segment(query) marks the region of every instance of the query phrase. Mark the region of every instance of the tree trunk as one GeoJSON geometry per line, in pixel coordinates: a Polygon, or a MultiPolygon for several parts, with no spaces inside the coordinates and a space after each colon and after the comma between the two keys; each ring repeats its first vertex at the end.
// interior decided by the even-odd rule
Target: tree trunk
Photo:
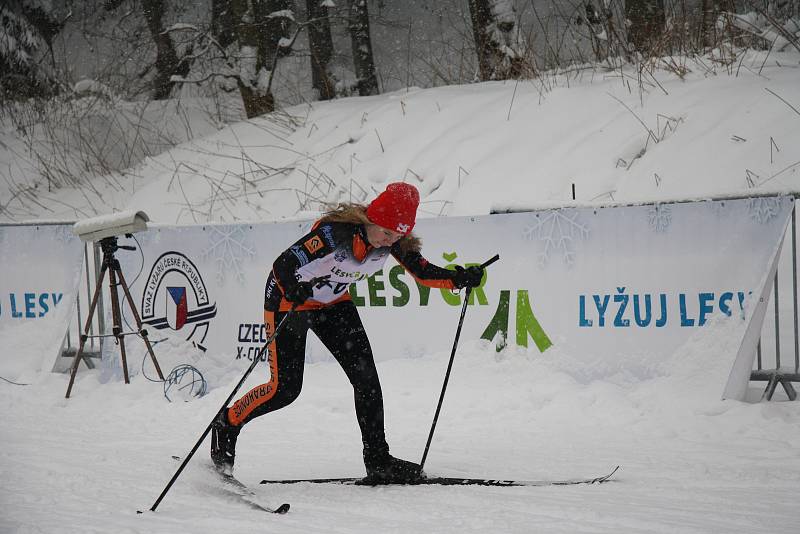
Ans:
{"type": "Polygon", "coordinates": [[[256,88],[245,85],[240,79],[237,82],[247,118],[253,118],[274,111],[275,107],[274,98],[271,92],[263,94],[256,88]]]}
{"type": "Polygon", "coordinates": [[[523,59],[519,56],[513,4],[508,0],[469,0],[469,6],[479,70],[479,79],[482,81],[520,77],[524,65],[523,59]]]}
{"type": "Polygon", "coordinates": [[[469,0],[469,7],[478,62],[479,72],[479,79],[482,81],[492,80],[494,71],[490,37],[489,36],[489,26],[492,20],[489,6],[487,0],[469,0]]]}
{"type": "Polygon", "coordinates": [[[664,0],[625,0],[625,18],[631,22],[628,31],[628,40],[638,52],[644,54],[659,53],[655,48],[663,33],[666,22],[664,4],[664,0]]]}
{"type": "Polygon", "coordinates": [[[257,3],[263,4],[256,9],[256,22],[261,25],[266,43],[264,49],[266,53],[265,62],[268,65],[272,65],[275,55],[279,58],[284,57],[292,51],[289,47],[281,47],[280,44],[281,39],[289,39],[291,29],[292,19],[281,15],[274,15],[275,13],[291,11],[293,6],[292,0],[253,0],[254,4],[257,3]]]}
{"type": "Polygon", "coordinates": [[[312,21],[308,28],[312,78],[312,87],[318,91],[320,100],[329,100],[335,98],[335,80],[328,70],[328,65],[333,55],[333,44],[327,7],[323,6],[320,0],[306,0],[308,20],[312,21]]]}
{"type": "Polygon", "coordinates": [[[177,55],[173,42],[169,34],[164,31],[162,19],[165,13],[165,8],[163,0],[142,0],[142,9],[149,29],[157,50],[155,66],[156,70],[156,75],[153,81],[153,88],[152,97],[156,100],[161,100],[169,98],[173,85],[171,78],[174,75],[184,76],[188,73],[189,67],[188,63],[181,62],[177,55]]]}
{"type": "Polygon", "coordinates": [[[211,11],[211,32],[222,48],[226,48],[236,41],[234,18],[230,0],[212,0],[211,11]]]}
{"type": "Polygon", "coordinates": [[[272,65],[266,63],[267,57],[266,44],[268,40],[259,21],[265,21],[269,13],[267,3],[257,0],[231,0],[229,5],[239,47],[238,70],[237,84],[241,95],[247,118],[251,118],[274,111],[274,96],[263,83],[266,73],[261,71],[271,69],[272,65]]]}
{"type": "Polygon", "coordinates": [[[348,27],[351,37],[352,48],[356,78],[357,78],[356,86],[360,96],[374,95],[379,93],[375,66],[372,49],[369,27],[369,18],[366,0],[349,0],[349,8],[348,27]]]}

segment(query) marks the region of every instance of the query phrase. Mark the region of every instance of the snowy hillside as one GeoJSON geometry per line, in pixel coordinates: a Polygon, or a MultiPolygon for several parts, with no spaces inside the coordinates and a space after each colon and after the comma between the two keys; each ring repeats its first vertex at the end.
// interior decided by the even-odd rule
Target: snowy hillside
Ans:
{"type": "MultiPolygon", "coordinates": [[[[577,201],[586,203],[703,197],[722,194],[800,189],[800,82],[797,54],[749,53],[738,63],[726,66],[714,63],[714,58],[675,61],[651,71],[581,69],[533,80],[412,90],[366,98],[351,98],[292,107],[271,116],[235,124],[203,138],[195,138],[118,175],[86,179],[89,186],[47,192],[41,182],[35,203],[3,191],[1,220],[67,219],[128,208],[145,209],[155,223],[275,220],[308,216],[302,212],[319,210],[321,202],[370,199],[390,181],[405,180],[419,186],[426,216],[482,214],[511,205],[560,204],[572,200],[573,183],[577,201]]],[[[11,184],[33,174],[20,163],[22,152],[3,149],[11,184]]],[[[201,123],[194,115],[187,131],[201,123]]]]}
{"type": "MultiPolygon", "coordinates": [[[[292,504],[287,516],[267,515],[223,494],[210,470],[206,441],[155,513],[135,513],[150,507],[185,455],[239,379],[226,353],[206,356],[214,386],[204,398],[168,403],[161,384],[146,380],[139,368],[146,354],[137,339],[129,342],[130,386],[95,371],[80,371],[72,399],[64,399],[68,376],[49,372],[39,323],[0,329],[0,351],[27,358],[14,372],[19,386],[0,380],[0,479],[0,532],[59,533],[379,532],[714,533],[793,532],[800,528],[797,482],[800,477],[800,404],[777,394],[775,403],[720,401],[738,339],[730,322],[712,320],[668,358],[591,363],[557,345],[543,353],[511,347],[500,353],[482,340],[462,339],[426,468],[427,474],[538,480],[602,475],[621,464],[614,481],[601,485],[529,488],[260,486],[260,479],[360,476],[364,470],[350,384],[336,363],[307,364],[303,392],[293,405],[255,421],[238,439],[236,473],[266,505],[292,504]]],[[[275,221],[310,217],[326,202],[369,200],[390,181],[405,180],[421,189],[423,217],[466,215],[518,207],[641,201],[800,190],[800,54],[750,53],[735,65],[677,59],[653,72],[580,70],[530,81],[455,86],[297,106],[274,115],[218,129],[192,115],[199,137],[185,132],[186,142],[118,175],[86,176],[86,184],[48,192],[45,177],[27,161],[11,130],[4,130],[0,144],[5,180],[0,185],[0,221],[67,220],[125,209],[144,209],[154,222],[275,221]],[[19,191],[39,181],[35,202],[19,191]]],[[[413,359],[390,356],[378,365],[386,407],[387,436],[394,455],[419,461],[442,384],[458,316],[454,307],[452,324],[442,325],[441,350],[413,359]]],[[[190,357],[185,344],[163,343],[157,356],[166,370],[190,357]]],[[[753,384],[749,400],[757,400],[762,388],[753,384]]]]}

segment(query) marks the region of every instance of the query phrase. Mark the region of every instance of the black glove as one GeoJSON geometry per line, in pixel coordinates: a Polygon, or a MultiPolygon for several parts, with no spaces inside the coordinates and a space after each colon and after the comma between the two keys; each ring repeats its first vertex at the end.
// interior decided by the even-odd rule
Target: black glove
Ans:
{"type": "Polygon", "coordinates": [[[312,282],[306,281],[300,281],[287,288],[284,295],[287,300],[297,305],[301,305],[313,295],[314,288],[312,282]]]}
{"type": "Polygon", "coordinates": [[[471,266],[466,268],[459,266],[455,266],[455,272],[453,278],[454,285],[459,289],[464,288],[472,288],[480,285],[484,274],[484,269],[479,266],[471,266]]]}

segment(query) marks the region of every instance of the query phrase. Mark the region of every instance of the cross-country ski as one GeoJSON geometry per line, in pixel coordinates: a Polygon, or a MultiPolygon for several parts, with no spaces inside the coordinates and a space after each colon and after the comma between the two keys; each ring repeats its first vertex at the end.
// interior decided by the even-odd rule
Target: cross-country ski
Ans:
{"type": "Polygon", "coordinates": [[[230,494],[240,498],[243,502],[256,509],[270,513],[283,514],[287,513],[291,507],[288,503],[283,503],[276,508],[272,508],[263,504],[257,494],[248,487],[233,476],[217,473],[224,491],[230,494]]]}
{"type": "MultiPolygon", "coordinates": [[[[405,485],[432,485],[455,486],[484,486],[507,487],[520,487],[524,486],[533,487],[577,485],[588,484],[601,484],[610,480],[619,469],[619,465],[610,472],[604,475],[595,477],[557,480],[519,480],[449,477],[422,477],[416,480],[402,484],[405,485]]],[[[264,484],[295,484],[306,483],[317,484],[362,485],[370,486],[391,484],[381,484],[362,477],[357,478],[320,478],[276,480],[265,479],[259,483],[264,484]]]]}
{"type": "MultiPolygon", "coordinates": [[[[234,497],[235,500],[240,500],[247,505],[255,509],[270,513],[285,514],[290,510],[290,504],[284,503],[274,508],[264,504],[264,498],[260,496],[246,485],[231,474],[227,474],[219,471],[215,466],[208,464],[207,470],[219,483],[220,493],[224,495],[234,497]]],[[[172,459],[178,461],[182,459],[178,456],[173,455],[172,459]]],[[[215,487],[212,482],[211,487],[215,487]]]]}

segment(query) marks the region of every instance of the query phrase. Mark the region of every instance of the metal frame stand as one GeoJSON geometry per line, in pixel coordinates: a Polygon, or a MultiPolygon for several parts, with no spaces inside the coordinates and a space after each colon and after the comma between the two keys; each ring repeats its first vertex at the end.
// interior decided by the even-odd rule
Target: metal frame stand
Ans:
{"type": "Polygon", "coordinates": [[[768,382],[760,400],[771,401],[778,385],[782,386],[789,400],[794,401],[799,397],[792,382],[800,382],[800,323],[798,319],[799,310],[798,301],[798,272],[797,249],[797,221],[796,214],[797,210],[795,205],[792,210],[791,223],[791,244],[792,266],[791,274],[792,278],[794,347],[794,372],[782,370],[781,359],[781,342],[780,325],[778,272],[776,271],[773,283],[773,289],[775,332],[775,368],[771,370],[762,369],[761,339],[759,340],[757,356],[757,369],[751,372],[750,381],[768,382]]]}
{"type": "Polygon", "coordinates": [[[69,383],[65,397],[69,399],[79,364],[84,355],[84,348],[87,340],[91,337],[105,337],[101,336],[89,336],[92,320],[96,310],[104,278],[107,272],[109,276],[109,285],[111,297],[113,328],[112,334],[120,348],[125,384],[130,383],[127,364],[124,336],[135,333],[141,336],[146,346],[160,379],[165,380],[154,353],[146,331],[142,326],[141,319],[121,270],[119,262],[115,257],[116,250],[120,249],[133,250],[133,247],[118,246],[117,237],[109,237],[101,240],[100,244],[103,251],[103,260],[85,325],[84,331],[80,338],[79,348],[73,361],[69,383]],[[124,294],[135,319],[137,331],[125,333],[122,330],[119,297],[117,286],[122,286],[124,294]]]}

